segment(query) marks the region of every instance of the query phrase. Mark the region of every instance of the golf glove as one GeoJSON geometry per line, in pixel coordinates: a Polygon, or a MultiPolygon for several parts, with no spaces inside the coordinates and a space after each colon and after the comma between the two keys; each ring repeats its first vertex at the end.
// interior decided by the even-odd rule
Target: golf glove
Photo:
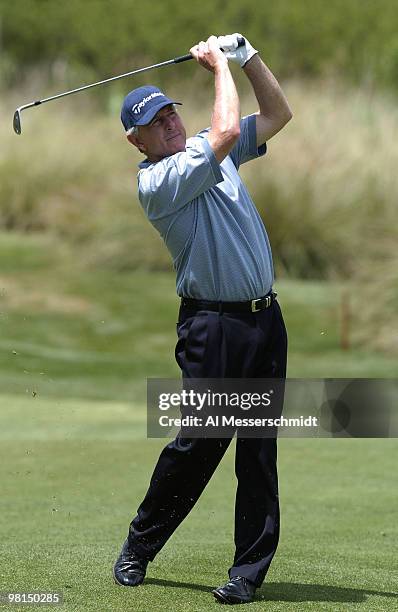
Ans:
{"type": "Polygon", "coordinates": [[[219,46],[224,52],[227,59],[237,63],[243,68],[245,64],[259,51],[255,50],[245,37],[245,44],[238,48],[238,38],[244,38],[241,34],[237,33],[221,36],[220,35],[217,39],[219,46]]]}

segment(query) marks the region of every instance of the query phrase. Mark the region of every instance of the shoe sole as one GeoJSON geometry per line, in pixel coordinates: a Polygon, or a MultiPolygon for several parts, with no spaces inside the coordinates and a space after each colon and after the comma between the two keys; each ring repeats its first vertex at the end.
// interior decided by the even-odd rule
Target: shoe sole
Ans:
{"type": "Polygon", "coordinates": [[[219,593],[215,590],[213,590],[212,593],[217,601],[220,603],[224,604],[228,604],[229,603],[227,599],[226,599],[219,593]]]}

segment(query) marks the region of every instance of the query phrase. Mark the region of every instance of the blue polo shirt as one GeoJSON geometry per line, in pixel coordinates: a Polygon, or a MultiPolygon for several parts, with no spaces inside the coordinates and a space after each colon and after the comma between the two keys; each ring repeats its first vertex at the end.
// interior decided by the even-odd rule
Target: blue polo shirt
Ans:
{"type": "Polygon", "coordinates": [[[162,237],[172,257],[177,276],[176,281],[177,295],[199,299],[230,301],[245,301],[264,296],[271,290],[273,282],[273,267],[270,243],[263,223],[238,172],[240,164],[265,154],[266,145],[256,148],[256,118],[252,115],[241,120],[240,138],[228,156],[219,164],[207,139],[209,128],[187,140],[186,150],[165,158],[155,164],[146,160],[139,164],[138,183],[139,199],[147,217],[162,237]]]}

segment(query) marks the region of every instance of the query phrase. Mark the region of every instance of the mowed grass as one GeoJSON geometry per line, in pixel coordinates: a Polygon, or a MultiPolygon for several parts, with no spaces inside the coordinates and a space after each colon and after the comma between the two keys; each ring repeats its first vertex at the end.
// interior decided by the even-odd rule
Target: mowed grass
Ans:
{"type": "MultiPolygon", "coordinates": [[[[111,569],[127,531],[128,525],[145,492],[155,461],[166,440],[145,440],[145,405],[121,402],[2,396],[0,416],[0,472],[2,487],[0,502],[0,568],[2,590],[63,591],[66,611],[198,612],[219,609],[210,590],[224,581],[233,556],[233,511],[235,488],[233,469],[234,441],[195,508],[149,567],[146,583],[137,589],[122,588],[113,584],[111,569]]],[[[280,490],[282,513],[282,529],[280,545],[267,579],[249,610],[323,610],[341,612],[348,610],[398,610],[396,562],[396,470],[398,450],[395,440],[304,440],[280,439],[279,444],[280,490]]]]}
{"type": "MultiPolygon", "coordinates": [[[[145,378],[180,376],[174,360],[175,326],[178,305],[172,273],[139,272],[120,274],[88,269],[80,260],[79,251],[66,251],[49,237],[2,234],[0,244],[0,590],[63,591],[66,611],[200,612],[219,608],[209,591],[225,580],[233,555],[233,511],[235,483],[233,472],[233,443],[197,506],[149,568],[146,584],[135,590],[115,586],[110,571],[126,534],[128,525],[145,493],[153,466],[165,441],[145,439],[145,378]]],[[[281,543],[267,580],[250,610],[398,610],[396,579],[396,485],[397,443],[393,440],[279,440],[282,523],[281,543]]],[[[276,284],[288,328],[290,344],[289,369],[290,377],[395,377],[398,365],[394,358],[354,345],[347,352],[340,349],[340,309],[343,287],[338,284],[281,280],[276,284]]],[[[350,325],[355,327],[355,312],[350,325]]]]}
{"type": "MultiPolygon", "coordinates": [[[[175,334],[178,306],[173,273],[138,271],[123,274],[88,268],[82,265],[79,250],[65,251],[50,237],[2,234],[0,244],[0,389],[4,393],[43,397],[69,397],[110,400],[142,400],[146,377],[179,377],[179,371],[174,358],[175,334]]],[[[341,351],[341,306],[344,293],[351,290],[335,282],[277,280],[276,285],[289,334],[289,355],[288,376],[293,377],[396,377],[398,370],[397,358],[355,344],[353,338],[360,324],[354,309],[350,315],[350,350],[341,351]]]]}

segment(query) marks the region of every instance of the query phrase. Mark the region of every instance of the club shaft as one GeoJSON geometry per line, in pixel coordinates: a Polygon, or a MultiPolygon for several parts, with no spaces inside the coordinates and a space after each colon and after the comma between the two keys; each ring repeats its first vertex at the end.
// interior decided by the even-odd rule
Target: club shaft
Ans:
{"type": "MultiPolygon", "coordinates": [[[[193,57],[191,53],[159,63],[143,68],[132,71],[113,77],[90,84],[65,92],[40,100],[36,101],[24,106],[23,108],[34,106],[70,95],[101,85],[125,78],[137,74],[168,65],[179,63],[193,59],[193,57]]],[[[241,36],[238,40],[238,47],[245,45],[245,39],[241,36]]]]}
{"type": "MultiPolygon", "coordinates": [[[[90,84],[83,86],[39,100],[23,105],[17,108],[14,114],[13,123],[14,130],[17,134],[21,134],[21,112],[26,109],[45,103],[49,101],[61,98],[92,88],[108,83],[112,82],[137,74],[168,65],[180,63],[193,59],[192,53],[190,53],[160,63],[154,64],[150,66],[135,70],[90,84]]],[[[239,47],[245,45],[245,40],[243,37],[239,37],[237,46],[239,47]]]]}
{"type": "MultiPolygon", "coordinates": [[[[180,61],[185,61],[178,58],[170,60],[132,71],[113,77],[106,79],[87,85],[65,92],[40,100],[35,101],[32,105],[36,105],[40,104],[63,97],[91,88],[121,79],[125,78],[132,75],[145,72],[154,69],[162,67],[170,64],[175,63],[175,59],[178,59],[180,61]]],[[[192,56],[184,56],[188,59],[192,59],[192,56]]]]}

